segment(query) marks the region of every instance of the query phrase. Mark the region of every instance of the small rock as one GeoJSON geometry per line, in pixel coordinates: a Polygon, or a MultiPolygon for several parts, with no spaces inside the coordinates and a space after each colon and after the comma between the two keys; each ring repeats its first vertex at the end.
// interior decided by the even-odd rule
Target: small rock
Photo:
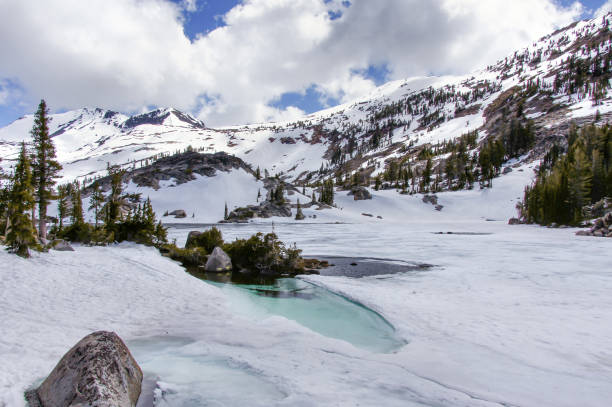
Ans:
{"type": "Polygon", "coordinates": [[[581,230],[577,232],[574,234],[577,236],[592,236],[591,232],[587,230],[581,230]]]}
{"type": "Polygon", "coordinates": [[[436,205],[435,204],[435,209],[436,211],[440,211],[442,210],[444,206],[442,205],[438,205],[440,204],[436,205]]]}
{"type": "Polygon", "coordinates": [[[215,247],[212,253],[208,258],[207,262],[205,266],[205,270],[209,272],[224,272],[232,270],[232,265],[231,258],[219,247],[215,247]]]}
{"type": "Polygon", "coordinates": [[[422,199],[423,202],[426,203],[434,205],[436,205],[438,204],[438,200],[437,196],[433,195],[424,195],[422,199]]]}
{"type": "Polygon", "coordinates": [[[379,215],[379,216],[376,217],[379,219],[383,219],[383,217],[379,215]]]}
{"type": "Polygon", "coordinates": [[[503,175],[505,175],[512,172],[514,170],[510,167],[505,167],[503,171],[502,172],[503,175]]]}
{"type": "Polygon", "coordinates": [[[363,213],[360,215],[368,217],[373,217],[373,215],[368,213],[363,213]]]}
{"type": "Polygon", "coordinates": [[[604,235],[603,231],[601,230],[596,230],[592,235],[596,237],[603,237],[604,235]]]}
{"type": "Polygon", "coordinates": [[[68,407],[87,406],[112,407],[131,407],[136,405],[140,394],[143,376],[142,371],[121,339],[113,332],[97,331],[85,337],[66,353],[50,374],[38,389],[26,393],[26,399],[33,405],[39,405],[47,407],[64,406],[68,407]]]}
{"type": "Polygon", "coordinates": [[[187,213],[184,210],[180,209],[179,210],[175,210],[169,213],[168,215],[173,216],[176,218],[185,218],[187,217],[187,213]]]}
{"type": "Polygon", "coordinates": [[[58,251],[74,251],[74,249],[69,243],[62,239],[55,239],[49,245],[50,249],[58,251]]]}
{"type": "Polygon", "coordinates": [[[352,266],[357,266],[358,264],[354,262],[349,264],[352,266]]]}
{"type": "Polygon", "coordinates": [[[606,214],[603,219],[604,224],[609,228],[611,225],[612,227],[612,212],[610,212],[606,214]]]}
{"type": "Polygon", "coordinates": [[[510,218],[508,222],[508,225],[517,225],[521,223],[520,220],[521,219],[515,218],[510,218]]]}

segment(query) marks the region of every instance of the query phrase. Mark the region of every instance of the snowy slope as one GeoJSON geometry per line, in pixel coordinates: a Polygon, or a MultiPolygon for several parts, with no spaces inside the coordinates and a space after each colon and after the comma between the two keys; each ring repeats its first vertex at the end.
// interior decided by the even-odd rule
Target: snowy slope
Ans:
{"type": "MultiPolygon", "coordinates": [[[[395,353],[387,354],[362,350],[344,341],[323,336],[289,319],[273,315],[252,317],[252,312],[240,312],[230,290],[220,290],[188,276],[177,264],[161,256],[153,249],[129,244],[107,247],[76,247],[77,251],[36,254],[28,261],[1,251],[0,306],[2,310],[0,352],[0,406],[23,407],[23,391],[47,375],[62,355],[83,336],[98,329],[113,330],[126,340],[147,375],[156,377],[167,398],[156,405],[203,405],[216,403],[287,406],[375,406],[445,406],[606,407],[612,394],[612,355],[608,346],[612,328],[611,277],[608,261],[609,241],[573,236],[573,230],[515,226],[482,221],[418,222],[400,224],[276,225],[276,231],[285,243],[297,242],[307,255],[331,255],[386,258],[435,264],[431,270],[359,279],[332,277],[307,277],[311,281],[364,303],[384,315],[408,343],[395,353]],[[436,235],[445,231],[481,233],[476,235],[436,235]]],[[[268,225],[221,225],[226,240],[270,230],[268,225]]],[[[171,235],[184,239],[189,229],[180,229],[171,235]]]]}

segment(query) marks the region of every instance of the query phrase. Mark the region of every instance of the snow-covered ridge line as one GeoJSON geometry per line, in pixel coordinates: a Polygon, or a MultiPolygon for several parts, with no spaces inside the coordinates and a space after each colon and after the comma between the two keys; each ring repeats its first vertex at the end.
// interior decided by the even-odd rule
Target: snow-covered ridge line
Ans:
{"type": "MultiPolygon", "coordinates": [[[[611,51],[609,38],[605,38],[611,16],[577,23],[544,37],[533,44],[484,69],[463,76],[419,77],[390,82],[381,86],[365,98],[308,115],[297,121],[236,126],[223,129],[210,129],[194,117],[171,108],[161,109],[130,117],[119,113],[96,108],[88,108],[52,115],[51,130],[60,162],[64,165],[63,181],[102,175],[109,164],[137,165],[153,158],[192,148],[198,151],[211,153],[222,151],[235,155],[253,166],[268,169],[271,174],[282,173],[294,180],[330,165],[333,152],[340,148],[347,154],[347,145],[367,142],[378,128],[384,131],[389,143],[412,147],[454,139],[468,132],[482,128],[486,121],[485,111],[504,92],[514,87],[538,83],[545,89],[554,85],[555,73],[570,56],[578,60],[611,51]],[[597,39],[601,41],[595,50],[589,44],[597,39]]],[[[29,139],[33,116],[27,115],[0,130],[0,154],[4,159],[3,166],[9,166],[20,141],[29,139]]],[[[574,93],[567,92],[557,97],[557,102],[575,108],[569,116],[555,117],[557,121],[595,114],[595,110],[605,113],[612,110],[609,89],[605,91],[596,109],[586,105],[583,90],[574,88],[574,93]]],[[[382,146],[365,152],[372,166],[383,167],[387,159],[398,156],[398,150],[386,151],[382,146]]],[[[534,110],[528,112],[529,116],[538,118],[549,113],[534,110]]]]}

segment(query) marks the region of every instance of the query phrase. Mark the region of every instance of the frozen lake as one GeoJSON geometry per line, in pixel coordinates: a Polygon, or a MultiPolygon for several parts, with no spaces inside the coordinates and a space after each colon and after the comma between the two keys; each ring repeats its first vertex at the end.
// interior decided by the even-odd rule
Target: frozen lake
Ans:
{"type": "MultiPolygon", "coordinates": [[[[484,221],[397,222],[386,221],[349,224],[274,224],[274,230],[286,244],[296,243],[307,256],[356,259],[357,266],[341,264],[342,272],[301,277],[295,284],[278,288],[214,286],[189,276],[178,264],[160,256],[155,249],[129,244],[106,247],[76,247],[76,252],[50,252],[25,260],[0,252],[4,275],[0,281],[3,337],[0,343],[0,406],[22,406],[23,390],[48,374],[63,354],[82,337],[95,330],[113,330],[126,340],[147,375],[146,393],[160,406],[243,405],[308,406],[564,406],[607,407],[612,396],[612,269],[610,259],[612,240],[575,236],[572,229],[551,229],[484,221]],[[382,274],[370,272],[377,259],[387,259],[382,274]]],[[[271,224],[219,225],[226,240],[272,230],[271,224]]],[[[192,226],[170,229],[170,236],[182,245],[192,226]]]]}
{"type": "MultiPolygon", "coordinates": [[[[431,268],[423,271],[367,276],[358,279],[339,276],[306,276],[302,278],[359,302],[379,313],[393,325],[398,335],[410,343],[399,351],[396,361],[417,376],[437,382],[469,397],[468,406],[478,402],[513,405],[584,405],[603,406],[612,393],[612,349],[609,345],[612,329],[612,264],[610,260],[612,241],[577,238],[572,230],[546,229],[533,226],[507,226],[504,221],[482,221],[459,222],[414,222],[407,224],[283,224],[259,223],[219,225],[226,240],[247,237],[256,232],[274,232],[287,244],[295,243],[308,255],[323,259],[334,256],[393,259],[412,264],[432,264],[431,268]]],[[[170,237],[183,244],[189,230],[204,229],[182,226],[170,229],[170,237]]],[[[403,396],[380,393],[380,398],[388,404],[401,400],[403,396]]]]}

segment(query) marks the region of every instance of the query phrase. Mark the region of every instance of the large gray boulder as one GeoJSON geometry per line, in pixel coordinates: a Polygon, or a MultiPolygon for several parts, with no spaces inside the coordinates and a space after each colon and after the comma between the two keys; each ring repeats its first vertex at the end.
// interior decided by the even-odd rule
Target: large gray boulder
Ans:
{"type": "Polygon", "coordinates": [[[212,253],[208,258],[207,262],[205,266],[205,270],[209,272],[226,272],[232,270],[232,265],[231,258],[219,247],[215,247],[212,253]]]}
{"type": "Polygon", "coordinates": [[[141,390],[141,385],[143,377],[142,371],[119,336],[112,332],[99,331],[86,336],[67,352],[40,387],[26,395],[31,405],[39,405],[43,407],[82,407],[86,406],[107,407],[132,407],[136,406],[141,390]]]}
{"type": "Polygon", "coordinates": [[[190,231],[187,238],[185,245],[185,248],[190,248],[199,246],[197,242],[199,237],[202,233],[198,231],[190,231]]]}
{"type": "Polygon", "coordinates": [[[354,186],[348,194],[350,196],[352,195],[354,198],[354,200],[371,200],[372,196],[368,189],[362,186],[354,186]]]}

